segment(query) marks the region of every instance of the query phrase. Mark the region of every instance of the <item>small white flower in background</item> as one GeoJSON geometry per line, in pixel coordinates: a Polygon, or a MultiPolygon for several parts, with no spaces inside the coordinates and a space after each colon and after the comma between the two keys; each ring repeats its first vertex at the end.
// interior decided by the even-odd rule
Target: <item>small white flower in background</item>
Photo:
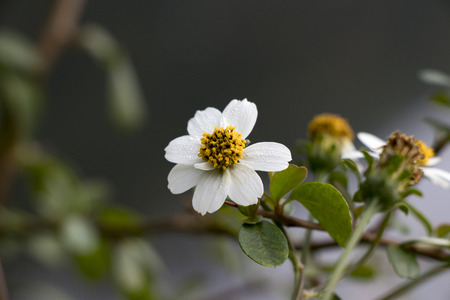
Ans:
{"type": "MultiPolygon", "coordinates": [[[[450,188],[450,173],[441,169],[430,167],[436,165],[440,160],[440,158],[434,156],[434,151],[430,148],[425,145],[422,141],[416,139],[416,143],[420,149],[422,154],[424,155],[424,159],[418,161],[420,168],[423,172],[423,175],[433,183],[444,188],[450,188]]],[[[383,150],[383,148],[387,142],[369,133],[361,132],[357,134],[358,139],[369,149],[368,153],[375,158],[378,159],[383,150]]],[[[343,158],[355,159],[359,159],[364,157],[360,151],[356,151],[345,154],[343,158]]]]}
{"type": "Polygon", "coordinates": [[[263,142],[246,146],[246,138],[254,127],[257,117],[257,108],[255,104],[246,100],[232,100],[222,112],[214,108],[209,107],[202,111],[197,111],[194,117],[189,120],[187,130],[189,135],[185,135],[172,140],[165,149],[165,157],[168,161],[178,164],[173,167],[168,176],[168,187],[172,193],[177,194],[182,193],[196,186],[193,198],[193,208],[202,215],[215,212],[222,206],[228,196],[232,200],[239,205],[245,206],[256,204],[264,192],[263,183],[256,171],[276,172],[288,168],[288,162],[292,159],[290,150],[284,145],[273,142],[263,142]]]}

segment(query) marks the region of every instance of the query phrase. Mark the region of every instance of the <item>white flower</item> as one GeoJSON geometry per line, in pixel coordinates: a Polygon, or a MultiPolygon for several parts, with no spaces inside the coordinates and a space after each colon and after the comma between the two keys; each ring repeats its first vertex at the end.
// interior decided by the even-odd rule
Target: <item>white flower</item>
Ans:
{"type": "MultiPolygon", "coordinates": [[[[435,165],[440,161],[440,157],[429,157],[426,161],[420,168],[423,172],[424,176],[433,183],[444,188],[450,188],[450,173],[441,169],[429,167],[435,165]]],[[[382,149],[386,144],[386,142],[379,138],[369,133],[361,132],[357,134],[358,139],[369,149],[368,153],[375,158],[378,159],[383,149],[382,149]]],[[[350,152],[344,155],[343,158],[356,159],[362,158],[364,157],[362,153],[358,151],[353,151],[355,152],[350,152]]]]}
{"type": "Polygon", "coordinates": [[[173,139],[165,149],[165,159],[176,164],[168,174],[168,187],[172,193],[177,194],[182,193],[196,186],[193,198],[193,208],[203,215],[207,212],[212,213],[219,209],[223,204],[227,196],[237,204],[245,206],[256,204],[264,191],[262,180],[255,171],[277,172],[288,168],[288,162],[292,159],[290,150],[282,144],[271,142],[256,143],[246,147],[246,138],[254,127],[257,117],[257,109],[255,104],[246,100],[232,100],[226,107],[222,113],[215,108],[209,107],[202,111],[197,111],[194,117],[189,120],[187,130],[189,134],[173,139]]]}

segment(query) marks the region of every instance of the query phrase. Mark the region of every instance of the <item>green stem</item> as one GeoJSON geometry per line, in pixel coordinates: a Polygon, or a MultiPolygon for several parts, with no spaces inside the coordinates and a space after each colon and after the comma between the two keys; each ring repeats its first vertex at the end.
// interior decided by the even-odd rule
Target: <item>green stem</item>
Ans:
{"type": "Polygon", "coordinates": [[[301,295],[302,294],[299,294],[302,280],[304,267],[295,253],[295,249],[292,244],[287,233],[282,224],[276,221],[275,220],[275,225],[282,231],[286,238],[288,243],[289,249],[289,254],[288,256],[291,261],[293,265],[295,278],[294,279],[294,286],[293,293],[291,299],[292,300],[296,300],[300,299],[301,295]]]}
{"type": "Polygon", "coordinates": [[[291,261],[293,265],[294,271],[294,286],[292,295],[291,300],[297,300],[302,297],[301,292],[301,284],[303,276],[302,267],[301,269],[301,264],[297,256],[291,248],[289,251],[289,258],[291,261]]]}
{"type": "MultiPolygon", "coordinates": [[[[302,264],[304,269],[299,280],[299,288],[298,286],[299,292],[299,300],[303,300],[303,293],[305,276],[304,272],[306,267],[308,258],[310,254],[310,246],[312,234],[312,230],[310,229],[306,229],[305,235],[304,237],[300,260],[302,264]]],[[[311,214],[309,214],[309,216],[308,220],[312,222],[313,218],[311,214]]]]}
{"type": "Polygon", "coordinates": [[[333,294],[336,287],[339,281],[344,273],[347,266],[349,257],[351,253],[360,240],[363,234],[365,228],[371,219],[374,214],[378,211],[378,200],[372,200],[365,210],[359,221],[338,261],[329,281],[325,289],[325,292],[322,300],[328,300],[332,299],[333,294]]]}
{"type": "Polygon", "coordinates": [[[8,290],[4,274],[3,267],[1,261],[0,262],[0,300],[7,300],[9,299],[8,290]]]}
{"type": "Polygon", "coordinates": [[[438,266],[430,270],[425,273],[420,277],[414,280],[410,281],[396,289],[392,291],[388,294],[387,295],[380,298],[378,299],[383,300],[396,299],[398,296],[404,293],[417,286],[418,284],[423,282],[449,268],[450,266],[450,262],[446,263],[438,266]]]}
{"type": "Polygon", "coordinates": [[[391,212],[389,212],[385,217],[377,233],[377,235],[372,243],[370,247],[363,257],[361,257],[359,261],[348,270],[347,274],[351,273],[352,272],[357,268],[360,266],[365,264],[369,258],[370,258],[377,247],[380,241],[384,231],[389,223],[390,218],[391,216],[391,212]]]}

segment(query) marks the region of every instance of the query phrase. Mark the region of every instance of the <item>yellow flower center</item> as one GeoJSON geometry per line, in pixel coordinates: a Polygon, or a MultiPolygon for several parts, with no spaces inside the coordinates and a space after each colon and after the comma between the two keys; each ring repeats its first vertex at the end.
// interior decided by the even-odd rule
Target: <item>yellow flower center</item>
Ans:
{"type": "Polygon", "coordinates": [[[351,141],[354,137],[353,131],[347,121],[343,118],[337,115],[328,113],[323,113],[313,118],[308,127],[308,135],[311,140],[314,140],[322,135],[327,134],[333,137],[342,139],[343,138],[347,139],[351,141]]]}
{"type": "Polygon", "coordinates": [[[426,165],[428,162],[429,158],[434,157],[435,155],[434,150],[426,145],[425,143],[420,140],[416,140],[415,143],[420,149],[420,152],[424,157],[420,159],[418,159],[418,163],[421,165],[426,165]]]}
{"type": "Polygon", "coordinates": [[[236,127],[229,126],[224,129],[223,127],[215,127],[213,134],[204,133],[201,142],[202,144],[198,156],[202,158],[206,162],[212,163],[215,168],[225,170],[230,164],[236,164],[243,155],[243,151],[246,142],[242,138],[240,133],[234,131],[236,127]]]}

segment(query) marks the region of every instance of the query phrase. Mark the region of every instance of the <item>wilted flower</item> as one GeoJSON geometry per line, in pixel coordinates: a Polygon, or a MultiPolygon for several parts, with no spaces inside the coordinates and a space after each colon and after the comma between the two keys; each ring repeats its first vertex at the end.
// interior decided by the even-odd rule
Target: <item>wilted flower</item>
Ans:
{"type": "Polygon", "coordinates": [[[168,176],[168,187],[172,193],[177,194],[182,193],[196,186],[193,198],[193,208],[203,215],[207,212],[212,213],[219,209],[223,204],[227,196],[237,204],[245,206],[256,204],[264,191],[262,180],[255,171],[277,172],[288,168],[288,162],[292,159],[290,151],[287,147],[281,144],[272,142],[262,142],[248,146],[248,141],[245,140],[255,125],[257,117],[257,109],[255,104],[246,100],[232,100],[226,107],[222,113],[217,109],[209,107],[202,111],[197,111],[195,115],[188,123],[187,130],[189,134],[173,139],[165,149],[165,157],[168,161],[178,164],[173,167],[168,176]]]}
{"type": "MultiPolygon", "coordinates": [[[[431,167],[440,161],[440,157],[435,157],[433,149],[427,146],[423,141],[402,135],[398,132],[395,132],[390,139],[390,143],[383,140],[369,133],[361,132],[357,134],[358,139],[369,149],[368,153],[377,159],[383,159],[387,154],[387,150],[389,147],[392,151],[409,155],[411,162],[414,166],[417,182],[420,178],[417,177],[419,173],[423,172],[423,176],[428,179],[433,183],[442,187],[446,188],[450,187],[450,173],[441,169],[431,167]],[[409,150],[406,146],[410,148],[409,150]]],[[[359,158],[363,158],[363,154],[357,151],[347,153],[344,157],[354,159],[359,158]]]]}

